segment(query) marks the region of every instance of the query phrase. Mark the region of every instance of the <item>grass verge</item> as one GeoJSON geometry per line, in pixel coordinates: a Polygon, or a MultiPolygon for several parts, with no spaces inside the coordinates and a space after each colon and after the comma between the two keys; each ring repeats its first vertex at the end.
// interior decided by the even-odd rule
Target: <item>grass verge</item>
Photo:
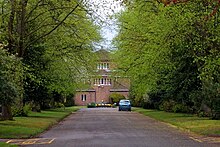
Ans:
{"type": "MultiPolygon", "coordinates": [[[[28,117],[14,117],[14,120],[12,121],[0,121],[0,138],[4,139],[5,138],[11,139],[11,138],[15,139],[16,138],[30,138],[44,131],[64,118],[73,112],[77,111],[78,110],[83,107],[79,107],[73,106],[75,107],[68,107],[64,109],[64,108],[53,109],[46,111],[42,111],[41,113],[35,112],[31,112],[28,117]]],[[[1,147],[1,143],[0,145],[1,147]]]]}
{"type": "Polygon", "coordinates": [[[0,147],[17,147],[17,145],[8,144],[3,142],[0,142],[0,147]]]}
{"type": "Polygon", "coordinates": [[[155,119],[163,122],[171,124],[181,129],[192,132],[197,134],[209,136],[220,136],[220,120],[212,120],[206,117],[198,117],[194,115],[190,114],[174,113],[170,113],[162,111],[145,109],[135,107],[137,108],[133,108],[132,110],[140,113],[155,119]]]}

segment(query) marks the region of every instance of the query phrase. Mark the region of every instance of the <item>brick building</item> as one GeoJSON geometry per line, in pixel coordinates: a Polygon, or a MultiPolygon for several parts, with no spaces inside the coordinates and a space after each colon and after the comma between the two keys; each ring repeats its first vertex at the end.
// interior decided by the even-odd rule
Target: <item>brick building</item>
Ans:
{"type": "Polygon", "coordinates": [[[76,105],[86,105],[89,103],[93,102],[100,103],[102,102],[107,103],[111,103],[111,101],[108,97],[113,93],[117,93],[122,95],[126,98],[128,98],[129,92],[130,83],[128,78],[121,77],[114,74],[116,70],[115,69],[115,65],[110,60],[110,53],[107,51],[102,49],[96,52],[96,53],[99,58],[97,62],[97,68],[95,71],[95,75],[92,76],[89,83],[90,87],[87,89],[78,89],[76,93],[74,99],[76,105]]]}

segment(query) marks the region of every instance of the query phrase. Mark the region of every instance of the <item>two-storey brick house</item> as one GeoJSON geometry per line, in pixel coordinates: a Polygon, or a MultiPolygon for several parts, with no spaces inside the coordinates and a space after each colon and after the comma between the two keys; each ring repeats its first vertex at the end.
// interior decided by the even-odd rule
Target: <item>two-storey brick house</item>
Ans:
{"type": "Polygon", "coordinates": [[[99,103],[103,102],[107,103],[111,103],[111,101],[108,97],[113,93],[117,93],[122,95],[126,98],[128,98],[129,92],[130,83],[128,78],[121,77],[114,74],[115,69],[115,64],[110,61],[110,56],[109,58],[110,53],[107,51],[102,49],[96,52],[96,53],[99,58],[97,62],[97,66],[95,74],[91,78],[90,88],[86,89],[79,89],[75,95],[74,100],[76,105],[86,105],[89,103],[94,102],[99,103]]]}

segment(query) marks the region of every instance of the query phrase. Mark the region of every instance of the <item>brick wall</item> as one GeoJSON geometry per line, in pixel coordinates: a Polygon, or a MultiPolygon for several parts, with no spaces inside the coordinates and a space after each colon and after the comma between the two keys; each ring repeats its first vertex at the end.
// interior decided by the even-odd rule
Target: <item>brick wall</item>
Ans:
{"type": "Polygon", "coordinates": [[[74,98],[75,104],[76,105],[82,106],[86,106],[88,103],[95,102],[95,92],[77,92],[74,98]],[[84,101],[82,101],[82,95],[86,95],[86,100],[84,101]]]}
{"type": "Polygon", "coordinates": [[[102,85],[104,86],[98,86],[94,87],[94,88],[96,92],[96,101],[97,103],[101,103],[102,101],[106,103],[107,103],[111,102],[109,100],[110,90],[110,86],[106,86],[102,85]]]}

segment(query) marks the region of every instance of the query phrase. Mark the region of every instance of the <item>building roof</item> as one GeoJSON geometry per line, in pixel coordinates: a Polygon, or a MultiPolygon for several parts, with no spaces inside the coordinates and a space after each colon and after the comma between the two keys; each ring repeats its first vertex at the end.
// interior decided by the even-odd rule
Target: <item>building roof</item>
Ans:
{"type": "Polygon", "coordinates": [[[129,92],[129,90],[127,89],[110,89],[110,92],[129,92]]]}
{"type": "Polygon", "coordinates": [[[110,90],[110,92],[123,92],[121,91],[125,92],[129,91],[129,88],[122,84],[116,81],[115,82],[113,86],[110,90]]]}
{"type": "Polygon", "coordinates": [[[110,59],[110,52],[106,51],[108,50],[101,49],[95,52],[98,56],[99,57],[99,61],[109,61],[110,59]]]}
{"type": "Polygon", "coordinates": [[[111,74],[112,73],[111,70],[107,70],[103,69],[104,70],[99,70],[95,73],[98,75],[102,75],[102,76],[106,75],[107,76],[111,74]]]}
{"type": "Polygon", "coordinates": [[[95,90],[91,88],[92,89],[88,89],[76,90],[78,92],[95,92],[95,90]]]}

